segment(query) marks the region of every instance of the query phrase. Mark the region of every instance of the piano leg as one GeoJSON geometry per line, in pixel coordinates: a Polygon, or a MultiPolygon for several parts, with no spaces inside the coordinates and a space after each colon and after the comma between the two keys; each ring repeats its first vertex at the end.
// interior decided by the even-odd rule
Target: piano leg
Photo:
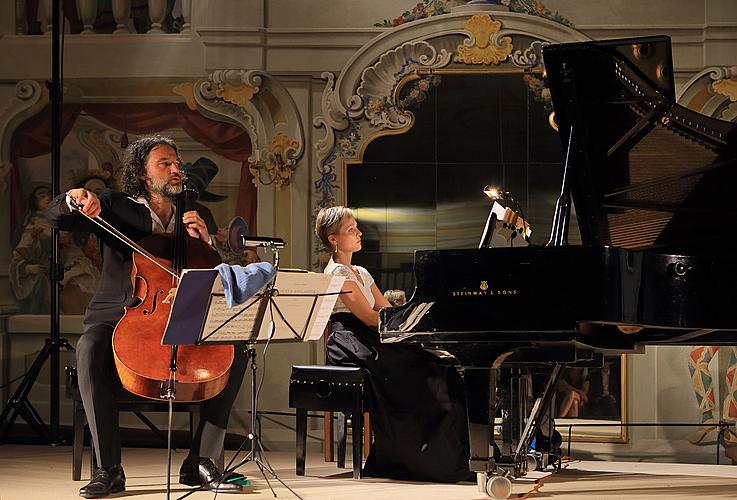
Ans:
{"type": "Polygon", "coordinates": [[[464,372],[464,382],[467,404],[470,451],[469,469],[477,474],[477,482],[479,490],[494,498],[507,498],[511,493],[511,478],[524,476],[530,468],[536,468],[536,460],[531,460],[529,456],[532,444],[549,412],[556,386],[562,373],[562,365],[555,364],[542,394],[538,397],[529,413],[527,411],[527,397],[529,378],[523,370],[515,369],[505,385],[508,389],[508,397],[503,398],[499,390],[500,368],[482,369],[465,367],[464,372]],[[495,438],[495,418],[499,411],[504,399],[508,405],[505,412],[510,425],[502,427],[510,430],[501,432],[502,442],[498,445],[495,438]]]}
{"type": "Polygon", "coordinates": [[[464,385],[466,394],[468,421],[470,452],[469,466],[471,471],[484,473],[488,471],[490,462],[493,463],[494,457],[493,424],[493,409],[496,405],[496,370],[473,368],[464,368],[464,385]],[[495,388],[491,392],[490,388],[495,388]]]}
{"type": "Polygon", "coordinates": [[[513,368],[505,370],[510,374],[504,383],[508,400],[506,409],[508,418],[505,420],[503,428],[503,452],[506,454],[512,453],[522,438],[526,420],[529,413],[528,396],[528,390],[530,377],[529,370],[525,368],[513,368]]]}
{"type": "Polygon", "coordinates": [[[464,384],[466,391],[468,419],[470,454],[469,466],[470,470],[476,472],[478,490],[496,499],[508,499],[512,492],[511,482],[508,476],[515,476],[514,472],[500,463],[502,456],[494,437],[495,416],[499,411],[501,400],[498,394],[499,369],[488,369],[466,368],[464,372],[464,384]]]}

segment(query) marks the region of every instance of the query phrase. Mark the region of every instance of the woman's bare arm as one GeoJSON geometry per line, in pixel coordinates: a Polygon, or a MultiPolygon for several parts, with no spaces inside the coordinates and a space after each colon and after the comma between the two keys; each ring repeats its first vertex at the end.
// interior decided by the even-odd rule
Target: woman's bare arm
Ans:
{"type": "Polygon", "coordinates": [[[352,292],[341,294],[339,297],[350,311],[353,314],[368,326],[374,327],[378,327],[378,312],[372,309],[360,289],[358,284],[354,281],[346,280],[343,285],[342,292],[352,292]]]}
{"type": "Polygon", "coordinates": [[[382,308],[387,307],[391,307],[391,305],[378,288],[376,284],[372,283],[371,287],[371,291],[373,296],[375,300],[374,310],[378,311],[382,308]]]}

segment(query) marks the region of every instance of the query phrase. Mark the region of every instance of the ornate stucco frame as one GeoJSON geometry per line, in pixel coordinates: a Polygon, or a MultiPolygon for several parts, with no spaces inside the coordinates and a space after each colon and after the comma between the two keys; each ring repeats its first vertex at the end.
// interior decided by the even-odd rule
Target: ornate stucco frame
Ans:
{"type": "MultiPolygon", "coordinates": [[[[322,114],[314,119],[313,126],[324,129],[324,136],[315,144],[317,161],[314,173],[313,216],[321,207],[346,202],[345,178],[347,166],[360,163],[367,146],[374,140],[385,135],[406,133],[412,126],[414,118],[411,112],[398,106],[397,100],[402,88],[423,75],[470,72],[508,72],[541,71],[541,49],[544,44],[590,40],[586,35],[568,26],[535,16],[487,9],[471,10],[467,8],[461,12],[446,14],[408,23],[379,35],[359,50],[348,62],[337,77],[331,73],[322,73],[326,83],[321,102],[322,114]],[[515,47],[516,38],[530,40],[529,45],[515,47]]],[[[622,357],[622,420],[627,421],[627,359],[622,357]]],[[[319,244],[314,242],[311,261],[317,270],[325,259],[319,244]]],[[[611,438],[586,438],[585,441],[627,442],[627,429],[622,427],[620,434],[611,438]]]]}
{"type": "Polygon", "coordinates": [[[712,66],[705,69],[693,76],[682,88],[677,97],[677,103],[703,114],[726,121],[737,122],[737,66],[712,66]]]}

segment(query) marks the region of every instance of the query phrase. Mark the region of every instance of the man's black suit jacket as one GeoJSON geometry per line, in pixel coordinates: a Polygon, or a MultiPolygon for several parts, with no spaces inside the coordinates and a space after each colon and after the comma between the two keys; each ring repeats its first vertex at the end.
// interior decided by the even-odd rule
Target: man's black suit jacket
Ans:
{"type": "MultiPolygon", "coordinates": [[[[123,243],[80,214],[70,209],[66,202],[66,194],[61,194],[53,200],[46,211],[46,215],[52,226],[62,230],[91,232],[98,237],[102,259],[102,267],[101,278],[97,289],[86,310],[83,324],[85,332],[92,325],[103,323],[115,326],[124,313],[124,306],[133,306],[135,301],[131,279],[132,259],[132,250],[123,243]]],[[[137,242],[152,233],[152,223],[151,212],[147,206],[134,200],[124,193],[106,190],[98,195],[101,207],[101,217],[132,240],[137,242]]],[[[199,208],[203,206],[194,202],[194,207],[209,226],[214,225],[211,213],[204,213],[199,208]]],[[[185,210],[191,209],[185,206],[185,210]]]]}

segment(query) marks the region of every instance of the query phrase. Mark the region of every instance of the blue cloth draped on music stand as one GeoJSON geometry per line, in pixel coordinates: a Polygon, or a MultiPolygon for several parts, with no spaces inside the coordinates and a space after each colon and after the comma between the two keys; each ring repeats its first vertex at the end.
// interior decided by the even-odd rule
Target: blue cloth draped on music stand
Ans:
{"type": "Polygon", "coordinates": [[[219,271],[225,293],[226,301],[229,307],[233,307],[244,302],[258,292],[265,285],[274,279],[276,275],[276,269],[268,262],[251,263],[246,266],[220,264],[214,268],[219,271]]]}

